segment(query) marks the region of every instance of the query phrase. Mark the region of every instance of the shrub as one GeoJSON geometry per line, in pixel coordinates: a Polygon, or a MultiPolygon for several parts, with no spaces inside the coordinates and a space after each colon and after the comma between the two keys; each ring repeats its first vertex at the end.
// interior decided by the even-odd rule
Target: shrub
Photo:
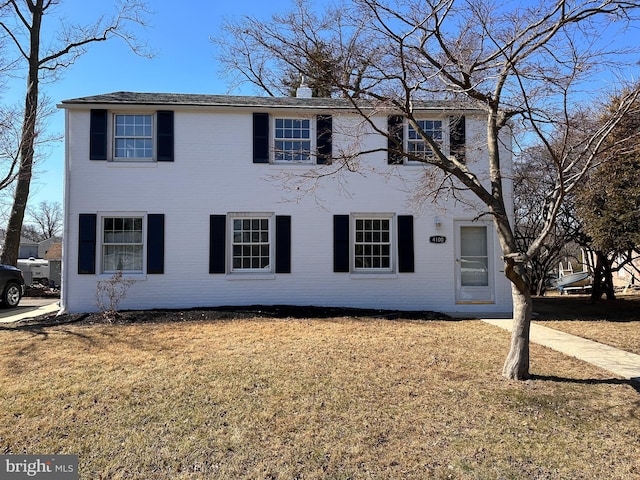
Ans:
{"type": "Polygon", "coordinates": [[[125,278],[122,271],[117,271],[113,276],[106,280],[98,281],[96,289],[95,304],[102,313],[105,320],[111,322],[118,317],[119,305],[121,301],[125,299],[129,289],[136,281],[129,278],[125,278]]]}

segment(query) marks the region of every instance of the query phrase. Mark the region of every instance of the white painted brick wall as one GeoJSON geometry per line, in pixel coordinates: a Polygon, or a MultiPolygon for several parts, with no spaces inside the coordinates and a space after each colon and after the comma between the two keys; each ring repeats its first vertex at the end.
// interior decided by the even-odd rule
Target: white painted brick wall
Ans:
{"type": "MultiPolygon", "coordinates": [[[[252,163],[252,111],[175,110],[175,161],[149,164],[129,164],[89,160],[89,109],[67,109],[67,169],[63,301],[69,312],[94,311],[96,284],[104,275],[77,275],[78,215],[82,213],[119,212],[165,213],[165,274],[147,276],[133,285],[121,309],[266,304],[326,305],[414,310],[421,309],[449,312],[506,312],[511,310],[510,287],[503,274],[498,243],[494,237],[493,270],[495,277],[495,304],[456,305],[454,274],[455,264],[454,220],[471,220],[478,214],[455,203],[438,206],[428,201],[419,206],[411,203],[409,190],[415,178],[425,173],[422,166],[388,166],[384,151],[359,159],[360,172],[343,172],[339,176],[323,179],[317,192],[297,199],[301,192],[287,190],[283,174],[295,176],[309,172],[310,166],[294,165],[285,167],[252,163]],[[208,274],[209,215],[242,212],[271,212],[292,217],[292,274],[275,274],[268,279],[241,279],[232,275],[208,274]],[[333,272],[333,214],[348,214],[353,212],[414,214],[415,273],[401,273],[384,278],[360,276],[333,272]],[[446,235],[447,243],[431,244],[427,239],[432,235],[446,235]],[[437,231],[434,220],[437,215],[443,223],[437,231]]],[[[473,139],[483,138],[483,120],[467,118],[468,164],[482,176],[484,145],[473,139]]],[[[358,121],[334,115],[334,152],[353,142],[352,136],[359,132],[358,121]]],[[[385,147],[385,139],[377,135],[366,135],[363,148],[385,147]]],[[[380,125],[386,125],[386,118],[379,117],[380,125]]]]}

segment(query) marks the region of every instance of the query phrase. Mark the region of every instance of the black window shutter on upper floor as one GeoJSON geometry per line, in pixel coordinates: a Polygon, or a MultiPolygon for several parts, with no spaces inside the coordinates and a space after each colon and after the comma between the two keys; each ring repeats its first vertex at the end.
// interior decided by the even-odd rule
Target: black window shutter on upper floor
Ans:
{"type": "Polygon", "coordinates": [[[399,215],[397,219],[398,235],[398,271],[402,273],[411,272],[415,272],[414,261],[414,235],[413,216],[409,215],[399,215]]]}
{"type": "Polygon", "coordinates": [[[269,114],[265,113],[253,113],[253,163],[269,163],[269,114]]]}
{"type": "Polygon", "coordinates": [[[174,111],[159,111],[156,113],[157,123],[157,137],[156,141],[157,153],[157,161],[163,161],[170,162],[174,161],[174,111]]]}
{"type": "Polygon", "coordinates": [[[147,219],[147,274],[164,274],[164,252],[165,248],[164,235],[165,225],[164,214],[148,214],[147,219]]]}
{"type": "Polygon", "coordinates": [[[333,222],[334,232],[333,230],[334,248],[333,252],[334,258],[334,263],[333,272],[349,272],[350,268],[349,246],[349,231],[350,215],[333,215],[333,222]]]}
{"type": "Polygon", "coordinates": [[[224,274],[226,271],[225,252],[226,232],[226,215],[210,215],[210,241],[209,264],[209,273],[214,274],[224,274]]]}
{"type": "Polygon", "coordinates": [[[107,133],[108,111],[103,109],[92,109],[90,112],[90,160],[107,160],[107,152],[108,138],[107,133]]]}
{"type": "Polygon", "coordinates": [[[326,164],[331,163],[332,153],[332,115],[318,115],[316,119],[317,147],[317,164],[326,164]]]}
{"type": "Polygon", "coordinates": [[[96,237],[97,214],[79,214],[79,230],[78,253],[78,274],[95,274],[96,237]]]}
{"type": "Polygon", "coordinates": [[[451,155],[455,156],[459,161],[464,162],[465,160],[466,134],[466,123],[465,116],[461,115],[456,117],[450,117],[450,151],[451,155]]]}
{"type": "Polygon", "coordinates": [[[291,273],[291,216],[276,216],[275,233],[276,238],[275,241],[276,257],[275,259],[276,273],[291,273]]]}
{"type": "Polygon", "coordinates": [[[404,120],[402,116],[398,115],[388,116],[388,145],[387,160],[388,164],[403,164],[403,160],[404,128],[404,120]]]}

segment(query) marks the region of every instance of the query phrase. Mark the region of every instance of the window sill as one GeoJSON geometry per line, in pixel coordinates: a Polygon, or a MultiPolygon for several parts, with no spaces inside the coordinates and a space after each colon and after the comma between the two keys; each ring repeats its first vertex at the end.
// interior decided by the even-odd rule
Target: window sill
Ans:
{"type": "Polygon", "coordinates": [[[157,168],[158,162],[154,160],[147,160],[139,159],[141,160],[132,159],[130,160],[111,160],[107,162],[109,168],[157,168]]]}
{"type": "Polygon", "coordinates": [[[352,272],[349,276],[353,279],[359,280],[380,279],[398,279],[398,274],[394,272],[382,273],[384,272],[370,272],[372,273],[364,272],[352,272]]]}
{"type": "Polygon", "coordinates": [[[232,281],[239,280],[271,280],[276,278],[275,274],[271,273],[243,273],[236,272],[232,273],[226,274],[225,278],[232,281]]]}

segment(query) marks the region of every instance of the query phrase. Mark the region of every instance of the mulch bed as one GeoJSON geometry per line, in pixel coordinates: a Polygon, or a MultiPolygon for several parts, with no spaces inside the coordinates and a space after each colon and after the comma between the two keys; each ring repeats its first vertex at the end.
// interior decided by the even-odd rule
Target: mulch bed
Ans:
{"type": "Polygon", "coordinates": [[[360,318],[370,318],[394,320],[398,319],[415,320],[451,320],[451,317],[441,313],[430,311],[411,311],[368,309],[337,307],[326,307],[281,305],[269,306],[255,305],[242,307],[234,306],[228,306],[172,310],[171,309],[134,310],[118,312],[114,318],[108,318],[100,312],[93,313],[65,314],[60,315],[52,314],[29,318],[10,324],[15,328],[73,324],[80,325],[153,323],[182,322],[260,318],[296,319],[349,317],[360,318]]]}

